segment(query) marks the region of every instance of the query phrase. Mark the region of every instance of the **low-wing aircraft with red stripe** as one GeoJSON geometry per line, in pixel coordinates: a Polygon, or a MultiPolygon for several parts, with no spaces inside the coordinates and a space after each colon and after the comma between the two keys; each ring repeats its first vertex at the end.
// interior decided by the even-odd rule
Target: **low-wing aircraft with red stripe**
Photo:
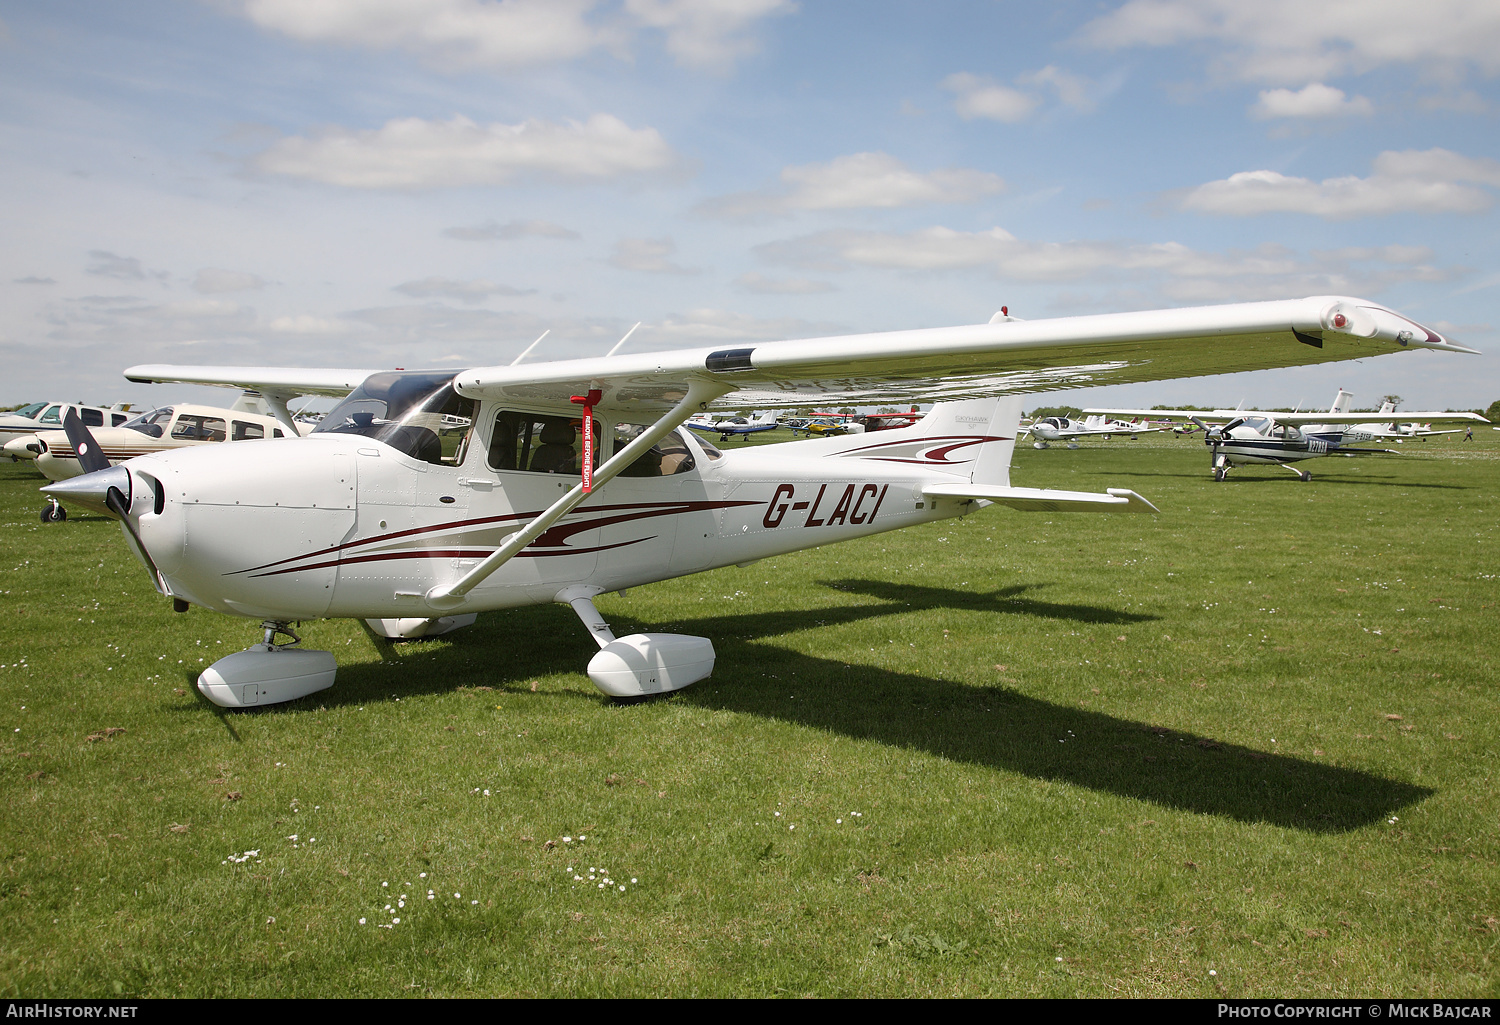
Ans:
{"type": "MultiPolygon", "coordinates": [[[[199,677],[198,689],[217,705],[238,708],[292,700],[334,684],[335,656],[301,648],[292,625],[321,617],[361,618],[388,635],[413,636],[450,629],[482,612],[553,602],[570,605],[598,646],[587,675],[608,696],[629,698],[675,691],[709,675],[716,660],[711,639],[661,632],[616,637],[592,602],[600,594],[974,512],[991,504],[1029,511],[1154,512],[1154,506],[1129,489],[1092,493],[1011,486],[1010,467],[1023,398],[1039,392],[1352,359],[1415,348],[1472,353],[1385,307],[1349,297],[1307,299],[976,325],[465,369],[370,374],[303,439],[192,448],[141,456],[114,467],[91,449],[85,428],[69,420],[87,474],[43,489],[116,516],[157,589],[183,611],[193,605],[261,622],[262,642],[216,662],[199,677]],[[891,431],[718,451],[681,427],[716,402],[732,408],[936,403],[918,424],[891,431]],[[440,428],[446,416],[470,425],[445,442],[440,428]]],[[[133,381],[205,383],[307,394],[349,372],[266,368],[143,366],[126,371],[133,381]]]]}

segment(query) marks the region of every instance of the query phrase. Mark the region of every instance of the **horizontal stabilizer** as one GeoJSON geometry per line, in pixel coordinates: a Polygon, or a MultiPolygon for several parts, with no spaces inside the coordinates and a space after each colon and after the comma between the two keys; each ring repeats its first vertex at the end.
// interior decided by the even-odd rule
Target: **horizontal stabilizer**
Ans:
{"type": "Polygon", "coordinates": [[[1024,511],[1053,512],[1160,512],[1155,506],[1132,490],[1109,488],[1106,494],[989,485],[932,483],[922,485],[922,495],[934,498],[961,498],[978,499],[1024,511]]]}

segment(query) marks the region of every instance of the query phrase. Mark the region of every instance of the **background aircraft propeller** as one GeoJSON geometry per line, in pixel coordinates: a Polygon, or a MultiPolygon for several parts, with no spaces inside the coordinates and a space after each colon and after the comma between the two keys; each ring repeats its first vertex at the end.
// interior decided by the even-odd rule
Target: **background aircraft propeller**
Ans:
{"type": "Polygon", "coordinates": [[[133,481],[131,472],[125,466],[112,466],[110,461],[75,411],[69,410],[63,424],[66,435],[76,454],[84,475],[56,483],[41,490],[51,496],[55,505],[57,495],[67,495],[84,505],[105,511],[121,521],[150,572],[157,590],[165,592],[161,576],[129,515],[132,501],[133,481]]]}

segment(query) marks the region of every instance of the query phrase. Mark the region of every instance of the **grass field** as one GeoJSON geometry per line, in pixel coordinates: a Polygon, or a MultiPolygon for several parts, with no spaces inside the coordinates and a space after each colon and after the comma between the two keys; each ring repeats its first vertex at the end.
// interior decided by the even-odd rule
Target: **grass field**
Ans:
{"type": "Polygon", "coordinates": [[[1408,442],[1401,458],[1314,461],[1311,484],[1273,467],[1212,483],[1202,443],[1165,438],[1017,452],[1013,483],[1074,489],[1135,488],[1162,508],[1161,516],[1028,515],[1004,510],[655,585],[599,601],[618,633],[660,629],[711,636],[720,656],[714,677],[666,700],[613,706],[582,675],[593,644],[563,606],[485,614],[474,628],[434,641],[389,645],[347,620],[307,624],[307,643],[338,653],[339,683],[311,699],[255,713],[225,713],[198,697],[192,681],[207,662],[256,640],[252,624],[197,610],[175,616],[128,553],[115,523],[87,516],[42,526],[33,470],[1,463],[0,796],[0,991],[8,996],[837,995],[1496,995],[1500,918],[1500,805],[1496,793],[1500,434],[1474,442],[1408,442]]]}

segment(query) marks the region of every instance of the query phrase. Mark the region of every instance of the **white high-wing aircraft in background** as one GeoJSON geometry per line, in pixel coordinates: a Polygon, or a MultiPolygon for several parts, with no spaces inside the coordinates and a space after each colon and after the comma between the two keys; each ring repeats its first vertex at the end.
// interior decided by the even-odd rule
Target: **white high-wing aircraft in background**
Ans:
{"type": "MultiPolygon", "coordinates": [[[[1282,412],[1235,409],[1214,411],[1093,409],[1091,413],[1119,415],[1150,415],[1164,420],[1173,419],[1190,421],[1204,428],[1214,479],[1223,482],[1234,465],[1276,464],[1293,472],[1303,481],[1312,480],[1312,475],[1289,464],[1309,459],[1333,455],[1397,454],[1393,450],[1351,448],[1384,436],[1379,430],[1363,425],[1389,425],[1393,407],[1362,413],[1347,412],[1353,396],[1341,388],[1328,412],[1282,412]]],[[[1489,423],[1485,418],[1473,413],[1422,412],[1409,415],[1432,421],[1489,423]]]]}
{"type": "MultiPolygon", "coordinates": [[[[69,409],[76,411],[87,427],[119,426],[134,416],[123,403],[109,408],[62,402],[41,402],[30,404],[9,413],[0,414],[0,450],[13,440],[30,436],[40,431],[61,430],[63,417],[69,409]]],[[[31,457],[11,453],[13,460],[31,457]]]]}
{"type": "MultiPolygon", "coordinates": [[[[283,421],[267,412],[267,405],[259,395],[246,391],[228,408],[180,403],[154,409],[125,420],[130,414],[120,414],[115,426],[101,427],[90,423],[89,409],[81,410],[83,427],[90,428],[97,450],[114,465],[152,452],[220,442],[296,437],[311,431],[317,423],[299,420],[283,421]]],[[[70,437],[59,427],[15,438],[2,449],[14,459],[32,458],[43,475],[54,481],[72,478],[83,472],[70,437]]],[[[43,523],[66,521],[66,509],[53,497],[40,513],[43,523]]]]}
{"type": "Polygon", "coordinates": [[[1063,417],[1048,417],[1032,422],[1024,432],[1039,440],[1033,441],[1033,448],[1047,449],[1052,441],[1068,441],[1068,448],[1077,448],[1077,438],[1099,437],[1108,442],[1114,435],[1122,435],[1133,439],[1141,434],[1158,432],[1161,428],[1148,424],[1133,423],[1122,420],[1111,420],[1102,415],[1090,415],[1081,421],[1063,417]]]}
{"type": "MultiPolygon", "coordinates": [[[[588,675],[606,695],[631,697],[677,690],[709,675],[716,659],[710,639],[669,634],[614,635],[591,601],[602,593],[968,513],[993,503],[1025,510],[1154,511],[1135,492],[1084,493],[1010,486],[1009,470],[1023,396],[1038,392],[1351,359],[1411,348],[1472,352],[1388,309],[1353,298],[1308,299],[977,325],[471,369],[370,374],[304,438],[149,454],[110,468],[75,420],[68,424],[95,470],[43,489],[120,518],[129,544],[179,612],[193,604],[262,622],[263,642],[218,661],[199,677],[198,689],[219,706],[242,707],[291,700],[333,684],[335,656],[299,648],[292,623],[322,617],[358,617],[401,632],[445,628],[482,611],[553,602],[570,604],[598,645],[588,675]],[[703,446],[680,425],[718,400],[739,408],[936,402],[927,417],[905,429],[720,452],[703,446]],[[472,422],[451,451],[438,437],[444,415],[472,422]]],[[[127,370],[130,380],[232,385],[268,393],[316,393],[351,373],[294,369],[150,366],[127,370]]]]}
{"type": "Polygon", "coordinates": [[[1396,404],[1388,401],[1383,403],[1378,411],[1382,414],[1390,414],[1392,418],[1391,422],[1370,426],[1369,431],[1376,440],[1394,440],[1399,445],[1409,438],[1416,438],[1425,441],[1426,437],[1465,433],[1466,428],[1458,428],[1443,430],[1432,430],[1432,423],[1401,422],[1395,418],[1396,404]]]}

